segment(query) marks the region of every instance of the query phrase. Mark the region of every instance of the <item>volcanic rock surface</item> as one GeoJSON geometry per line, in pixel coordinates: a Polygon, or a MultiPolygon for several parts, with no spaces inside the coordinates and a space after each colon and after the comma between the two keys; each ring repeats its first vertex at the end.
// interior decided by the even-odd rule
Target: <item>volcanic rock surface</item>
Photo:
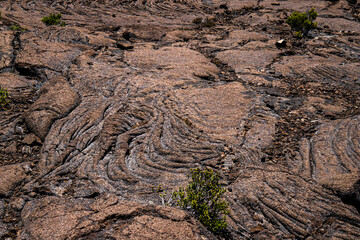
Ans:
{"type": "Polygon", "coordinates": [[[351,0],[326,1],[264,0],[256,1],[226,0],[138,1],[116,0],[57,0],[53,1],[23,0],[2,0],[0,4],[0,86],[8,90],[10,103],[1,110],[0,129],[0,239],[309,239],[360,239],[360,2],[351,0]],[[163,205],[155,188],[167,192],[187,184],[189,170],[196,167],[211,168],[220,173],[221,183],[227,190],[225,197],[230,207],[227,233],[215,236],[199,223],[190,211],[163,205]],[[318,13],[318,28],[310,32],[308,39],[295,39],[285,19],[294,11],[305,11],[314,6],[318,13]],[[51,13],[61,13],[66,26],[47,26],[40,20],[51,13]],[[21,26],[19,30],[9,29],[14,24],[21,26]],[[281,47],[275,44],[281,39],[285,40],[281,47]]]}

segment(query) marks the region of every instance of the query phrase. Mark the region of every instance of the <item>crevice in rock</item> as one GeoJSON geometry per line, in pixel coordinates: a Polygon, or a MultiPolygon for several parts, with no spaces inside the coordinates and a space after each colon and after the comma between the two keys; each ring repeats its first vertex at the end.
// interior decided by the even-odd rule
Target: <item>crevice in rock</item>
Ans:
{"type": "Polygon", "coordinates": [[[18,54],[21,49],[21,43],[20,38],[21,32],[17,31],[14,31],[14,38],[11,44],[13,48],[13,58],[12,58],[10,67],[13,73],[14,71],[15,73],[15,61],[18,54]]]}
{"type": "Polygon", "coordinates": [[[346,196],[342,196],[341,199],[344,204],[350,205],[356,208],[359,214],[360,212],[360,202],[357,198],[356,194],[352,194],[354,195],[346,196]]]}

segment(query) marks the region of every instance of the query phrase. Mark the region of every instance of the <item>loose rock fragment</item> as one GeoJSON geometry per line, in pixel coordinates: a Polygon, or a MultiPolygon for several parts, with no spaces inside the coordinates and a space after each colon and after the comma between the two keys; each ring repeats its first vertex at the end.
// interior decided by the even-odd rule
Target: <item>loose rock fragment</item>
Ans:
{"type": "Polygon", "coordinates": [[[26,177],[27,176],[23,167],[27,164],[25,163],[21,164],[18,164],[8,165],[0,167],[0,196],[5,196],[7,197],[11,195],[12,191],[17,185],[18,184],[23,181],[26,177]]]}
{"type": "Polygon", "coordinates": [[[279,48],[283,48],[286,47],[287,41],[283,39],[280,40],[276,42],[276,46],[279,48]]]}

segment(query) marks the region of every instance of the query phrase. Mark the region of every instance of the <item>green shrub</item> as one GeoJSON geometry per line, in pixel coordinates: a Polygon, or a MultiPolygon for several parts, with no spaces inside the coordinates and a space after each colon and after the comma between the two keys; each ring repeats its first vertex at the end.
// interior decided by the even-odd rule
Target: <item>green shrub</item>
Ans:
{"type": "Polygon", "coordinates": [[[8,92],[7,90],[2,88],[1,86],[0,88],[0,105],[1,109],[5,109],[5,106],[9,104],[8,96],[9,96],[8,92]]]}
{"type": "Polygon", "coordinates": [[[303,38],[303,35],[301,31],[298,31],[294,33],[294,37],[299,39],[303,38]]]}
{"type": "Polygon", "coordinates": [[[226,190],[219,185],[220,175],[209,168],[204,170],[197,168],[191,170],[191,181],[185,189],[181,188],[173,193],[174,200],[177,200],[177,205],[186,208],[191,208],[201,223],[211,231],[215,233],[223,232],[227,227],[226,216],[229,212],[227,202],[221,199],[222,195],[226,190]]]}
{"type": "Polygon", "coordinates": [[[51,14],[47,17],[43,17],[41,21],[47,25],[48,26],[52,25],[56,25],[65,26],[65,22],[61,22],[62,14],[58,13],[60,14],[51,14]]]}
{"type": "Polygon", "coordinates": [[[23,32],[27,30],[27,28],[23,28],[21,27],[17,24],[12,24],[14,25],[10,26],[10,29],[14,31],[19,31],[23,32]]]}
{"type": "Polygon", "coordinates": [[[302,36],[307,36],[309,31],[316,28],[317,26],[317,22],[313,22],[317,17],[318,15],[314,8],[312,8],[308,11],[303,13],[297,12],[293,12],[286,22],[288,23],[295,32],[295,37],[300,38],[304,37],[302,36]]]}

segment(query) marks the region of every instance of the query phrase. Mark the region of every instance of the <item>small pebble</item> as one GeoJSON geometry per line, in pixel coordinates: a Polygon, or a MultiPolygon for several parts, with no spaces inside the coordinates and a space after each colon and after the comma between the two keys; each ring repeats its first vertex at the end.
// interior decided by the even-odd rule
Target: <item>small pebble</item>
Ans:
{"type": "Polygon", "coordinates": [[[278,40],[275,45],[279,48],[283,48],[286,47],[287,42],[285,41],[287,40],[282,39],[280,40],[278,40]]]}
{"type": "Polygon", "coordinates": [[[14,209],[18,211],[22,210],[25,204],[25,200],[24,199],[19,197],[20,198],[15,198],[15,199],[11,201],[10,206],[14,209]]]}
{"type": "Polygon", "coordinates": [[[33,198],[36,197],[37,194],[35,192],[31,192],[30,191],[29,196],[33,198]]]}

